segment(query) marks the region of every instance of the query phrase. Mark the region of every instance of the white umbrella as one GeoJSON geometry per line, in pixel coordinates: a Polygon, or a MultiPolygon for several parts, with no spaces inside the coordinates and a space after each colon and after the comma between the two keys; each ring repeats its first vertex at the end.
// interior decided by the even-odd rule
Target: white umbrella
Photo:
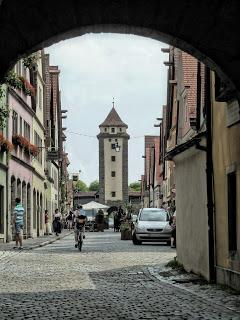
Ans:
{"type": "Polygon", "coordinates": [[[84,210],[99,209],[107,209],[110,207],[105,205],[104,205],[100,203],[94,202],[96,201],[92,201],[88,203],[84,205],[83,204],[83,208],[84,210]]]}

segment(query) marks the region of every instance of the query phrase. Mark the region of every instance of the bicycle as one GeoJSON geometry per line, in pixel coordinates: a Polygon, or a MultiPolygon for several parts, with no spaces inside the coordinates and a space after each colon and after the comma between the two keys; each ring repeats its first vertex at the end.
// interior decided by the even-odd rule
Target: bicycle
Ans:
{"type": "Polygon", "coordinates": [[[83,238],[83,227],[81,226],[79,230],[78,228],[78,239],[77,246],[80,252],[82,250],[83,238]]]}

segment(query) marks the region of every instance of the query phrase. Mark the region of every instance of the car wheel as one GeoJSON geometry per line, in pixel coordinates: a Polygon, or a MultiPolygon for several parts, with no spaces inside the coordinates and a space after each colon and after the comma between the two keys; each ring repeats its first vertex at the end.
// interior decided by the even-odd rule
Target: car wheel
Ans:
{"type": "Polygon", "coordinates": [[[134,233],[133,232],[132,241],[134,245],[140,245],[143,243],[141,241],[136,238],[136,234],[134,233]]]}

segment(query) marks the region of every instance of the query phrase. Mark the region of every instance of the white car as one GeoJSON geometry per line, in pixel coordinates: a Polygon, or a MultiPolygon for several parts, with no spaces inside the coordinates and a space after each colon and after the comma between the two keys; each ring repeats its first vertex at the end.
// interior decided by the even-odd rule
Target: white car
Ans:
{"type": "Polygon", "coordinates": [[[166,242],[170,245],[171,237],[171,233],[172,229],[169,223],[169,218],[170,218],[169,214],[165,209],[159,208],[144,208],[140,210],[136,223],[134,227],[132,240],[134,245],[138,245],[144,242],[166,242]]]}

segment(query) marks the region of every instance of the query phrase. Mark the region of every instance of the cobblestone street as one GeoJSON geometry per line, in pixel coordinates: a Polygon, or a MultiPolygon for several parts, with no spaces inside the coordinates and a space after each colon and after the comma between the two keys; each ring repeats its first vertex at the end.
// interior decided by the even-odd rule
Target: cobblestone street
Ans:
{"type": "MultiPolygon", "coordinates": [[[[207,299],[207,296],[195,294],[196,292],[175,286],[169,281],[163,281],[157,275],[163,266],[176,255],[174,250],[165,245],[156,245],[150,244],[139,246],[134,246],[131,241],[120,241],[120,234],[107,231],[103,233],[87,233],[82,252],[74,248],[73,234],[46,246],[37,248],[33,250],[19,251],[9,250],[0,256],[0,319],[117,319],[122,320],[153,319],[240,319],[240,307],[233,309],[227,307],[219,301],[215,303],[219,293],[212,290],[210,294],[215,295],[215,300],[207,299]]],[[[233,297],[229,295],[229,299],[235,299],[239,304],[239,296],[233,297]]],[[[225,292],[224,298],[226,303],[228,296],[225,292]]]]}

